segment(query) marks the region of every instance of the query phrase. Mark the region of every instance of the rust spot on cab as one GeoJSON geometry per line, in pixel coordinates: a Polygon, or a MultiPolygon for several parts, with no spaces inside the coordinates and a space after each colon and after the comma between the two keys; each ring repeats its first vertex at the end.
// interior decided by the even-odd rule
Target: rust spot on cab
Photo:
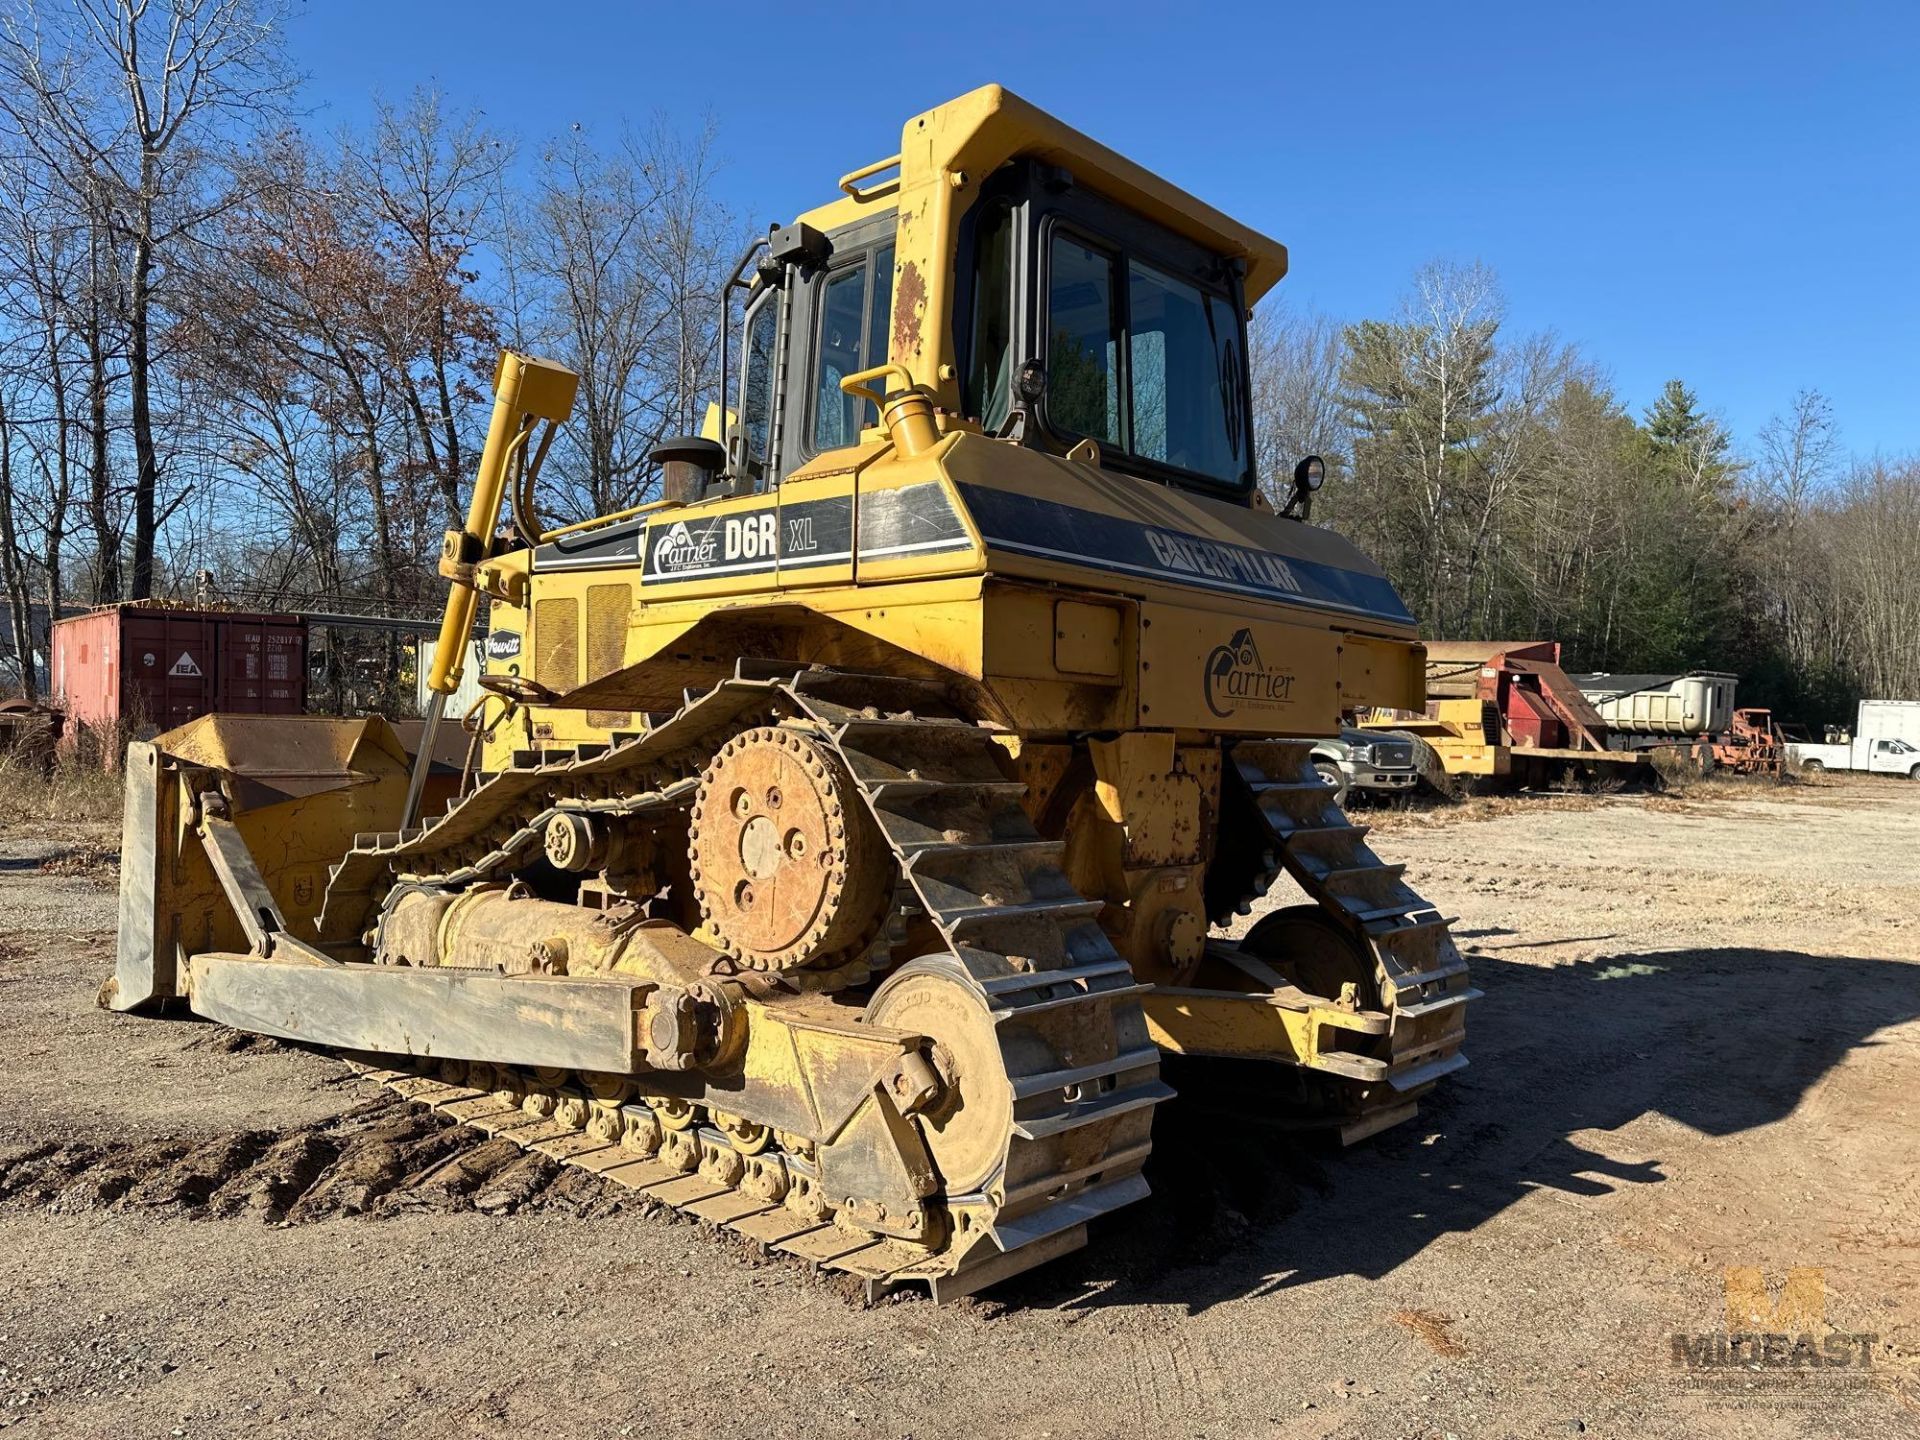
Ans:
{"type": "Polygon", "coordinates": [[[903,359],[918,357],[921,346],[921,321],[926,302],[926,285],[914,262],[910,260],[904,264],[896,281],[893,303],[892,348],[893,355],[903,359]]]}

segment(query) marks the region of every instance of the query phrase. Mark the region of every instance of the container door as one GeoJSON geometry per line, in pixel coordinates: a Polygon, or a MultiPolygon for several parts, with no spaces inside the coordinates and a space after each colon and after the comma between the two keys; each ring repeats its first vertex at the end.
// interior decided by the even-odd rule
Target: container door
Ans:
{"type": "Polygon", "coordinates": [[[264,628],[259,622],[251,619],[225,618],[218,621],[218,686],[213,700],[218,713],[256,714],[261,712],[264,674],[264,628]]]}
{"type": "Polygon", "coordinates": [[[129,616],[126,640],[129,686],[122,717],[138,725],[150,723],[166,730],[213,711],[216,686],[214,625],[202,618],[174,614],[129,616]]]}
{"type": "Polygon", "coordinates": [[[303,623],[268,622],[264,627],[262,713],[295,715],[304,713],[306,697],[306,629],[303,623]]]}

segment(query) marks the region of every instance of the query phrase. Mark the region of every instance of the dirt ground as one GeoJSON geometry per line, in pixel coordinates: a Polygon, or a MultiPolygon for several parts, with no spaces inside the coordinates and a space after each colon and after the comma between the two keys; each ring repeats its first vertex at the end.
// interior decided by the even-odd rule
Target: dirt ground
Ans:
{"type": "Polygon", "coordinates": [[[1159,1112],[1153,1200],[1098,1226],[1087,1251],[949,1308],[910,1297],[867,1308],[841,1287],[709,1230],[493,1154],[405,1111],[324,1058],[197,1024],[114,1017],[91,1003],[112,962],[114,836],[105,826],[13,822],[0,833],[0,1194],[0,1427],[28,1436],[1225,1436],[1751,1436],[1920,1434],[1920,786],[1830,777],[1818,786],[1712,786],[1688,798],[1546,798],[1383,817],[1373,843],[1451,914],[1484,994],[1470,1017],[1471,1066],[1408,1124],[1349,1150],[1224,1119],[1190,1095],[1159,1112]],[[1777,1300],[1789,1270],[1811,1266],[1791,1294],[1825,1304],[1819,1338],[1867,1333],[1869,1365],[1686,1370],[1674,1340],[1726,1331],[1727,1266],[1758,1268],[1777,1300]]]}

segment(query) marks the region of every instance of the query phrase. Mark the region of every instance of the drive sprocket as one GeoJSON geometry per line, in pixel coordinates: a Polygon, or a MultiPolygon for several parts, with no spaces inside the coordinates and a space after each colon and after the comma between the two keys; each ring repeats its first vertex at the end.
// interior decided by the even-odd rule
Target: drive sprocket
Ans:
{"type": "Polygon", "coordinates": [[[690,873],[702,918],[731,957],[749,969],[780,971],[840,961],[869,943],[887,917],[896,870],[893,857],[844,766],[828,744],[803,730],[759,725],[729,739],[703,770],[690,818],[690,873]]]}

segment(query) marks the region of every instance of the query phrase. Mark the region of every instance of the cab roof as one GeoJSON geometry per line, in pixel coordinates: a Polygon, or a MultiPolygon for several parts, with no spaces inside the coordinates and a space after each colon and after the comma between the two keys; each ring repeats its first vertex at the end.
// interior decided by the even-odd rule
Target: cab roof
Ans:
{"type": "Polygon", "coordinates": [[[814,227],[828,232],[893,207],[900,191],[941,171],[979,182],[1014,159],[1032,158],[1067,169],[1080,183],[1218,255],[1246,263],[1245,296],[1251,305],[1287,273],[1287,247],[1240,223],[1177,186],[1069,126],[1000,85],[986,85],[914,117],[904,125],[900,154],[887,161],[852,172],[841,183],[845,197],[800,217],[814,227]],[[863,182],[897,163],[900,176],[863,182]]]}

